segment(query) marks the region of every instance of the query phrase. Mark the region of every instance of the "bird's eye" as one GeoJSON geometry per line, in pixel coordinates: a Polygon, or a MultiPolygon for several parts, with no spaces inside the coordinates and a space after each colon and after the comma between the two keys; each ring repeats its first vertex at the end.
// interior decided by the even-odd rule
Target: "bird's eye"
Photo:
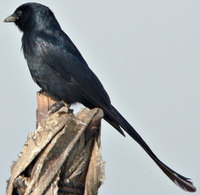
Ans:
{"type": "Polygon", "coordinates": [[[22,14],[22,11],[20,10],[19,9],[16,13],[16,14],[19,18],[22,14]]]}

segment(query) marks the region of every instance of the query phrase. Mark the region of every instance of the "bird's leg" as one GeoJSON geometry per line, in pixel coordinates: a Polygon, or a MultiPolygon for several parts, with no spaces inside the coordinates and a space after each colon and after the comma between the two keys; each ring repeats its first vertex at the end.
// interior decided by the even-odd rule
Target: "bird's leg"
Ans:
{"type": "Polygon", "coordinates": [[[70,105],[66,104],[64,101],[60,101],[55,103],[49,108],[52,109],[49,114],[52,114],[56,112],[62,108],[62,107],[67,106],[69,109],[70,105]]]}

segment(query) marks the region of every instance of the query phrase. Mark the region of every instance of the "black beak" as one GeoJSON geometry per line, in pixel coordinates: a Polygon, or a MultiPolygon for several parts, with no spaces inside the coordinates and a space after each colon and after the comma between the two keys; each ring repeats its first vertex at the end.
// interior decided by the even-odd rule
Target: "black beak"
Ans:
{"type": "Polygon", "coordinates": [[[4,22],[14,22],[19,18],[15,13],[5,19],[4,22]]]}

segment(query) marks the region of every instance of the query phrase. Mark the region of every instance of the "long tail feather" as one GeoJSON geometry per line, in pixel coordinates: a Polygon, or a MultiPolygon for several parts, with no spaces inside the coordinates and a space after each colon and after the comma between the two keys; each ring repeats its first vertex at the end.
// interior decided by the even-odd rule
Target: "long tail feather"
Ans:
{"type": "Polygon", "coordinates": [[[193,184],[190,180],[190,179],[183,176],[177,173],[162,162],[156,156],[142,138],[135,130],[126,120],[113,106],[111,107],[103,107],[103,109],[105,113],[105,119],[115,128],[121,133],[123,134],[121,129],[120,131],[120,127],[124,130],[141,146],[153,160],[168,177],[177,185],[184,190],[190,192],[195,192],[196,190],[195,186],[193,186],[193,184]]]}

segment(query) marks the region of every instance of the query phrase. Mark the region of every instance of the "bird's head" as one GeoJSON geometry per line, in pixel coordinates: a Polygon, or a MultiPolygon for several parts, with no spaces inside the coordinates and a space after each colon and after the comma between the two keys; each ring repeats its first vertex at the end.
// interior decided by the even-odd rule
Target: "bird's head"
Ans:
{"type": "Polygon", "coordinates": [[[34,30],[39,30],[46,29],[46,31],[49,26],[51,29],[60,27],[52,11],[47,7],[41,4],[37,3],[27,3],[18,7],[11,16],[7,17],[4,21],[5,22],[14,22],[22,32],[30,32],[34,30]]]}

